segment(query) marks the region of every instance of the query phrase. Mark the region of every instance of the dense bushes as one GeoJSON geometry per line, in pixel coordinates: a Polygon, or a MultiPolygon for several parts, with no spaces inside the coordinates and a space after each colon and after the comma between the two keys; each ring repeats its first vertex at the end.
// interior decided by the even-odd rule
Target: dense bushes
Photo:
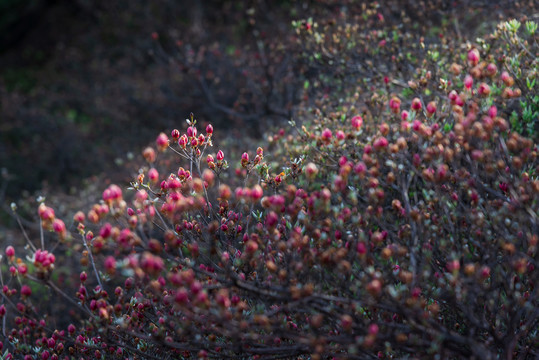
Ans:
{"type": "MultiPolygon", "coordinates": [[[[425,59],[408,58],[405,67],[416,66],[406,79],[387,68],[387,74],[363,83],[344,81],[324,96],[306,90],[301,118],[270,135],[266,144],[237,154],[212,146],[219,129],[200,125],[191,115],[186,128],[157,136],[155,146],[144,149],[145,163],[128,190],[112,184],[104,190],[101,202],[74,215],[75,230],[69,233],[66,226],[44,202],[38,211],[44,233],[39,244],[28,239],[28,249],[5,249],[1,314],[4,321],[4,357],[53,358],[284,358],[537,358],[539,310],[537,260],[539,189],[535,118],[525,114],[537,110],[535,95],[537,41],[534,22],[502,22],[493,35],[461,47],[452,42],[444,46],[424,44],[425,59]],[[73,314],[48,316],[35,293],[60,297],[73,314]],[[64,252],[79,259],[84,271],[57,279],[64,252]]],[[[316,40],[316,24],[308,20],[297,24],[304,43],[332,50],[316,40]]],[[[379,48],[366,46],[366,51],[377,53],[379,48]]],[[[363,35],[352,31],[345,39],[363,35]]],[[[337,35],[329,44],[341,43],[337,35]]],[[[305,61],[321,61],[322,55],[305,61]]]]}

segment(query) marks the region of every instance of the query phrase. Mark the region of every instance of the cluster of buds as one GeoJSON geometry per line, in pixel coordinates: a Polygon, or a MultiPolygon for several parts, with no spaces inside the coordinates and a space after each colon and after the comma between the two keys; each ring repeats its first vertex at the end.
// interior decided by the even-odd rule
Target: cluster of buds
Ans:
{"type": "Polygon", "coordinates": [[[109,213],[109,209],[110,210],[108,205],[104,203],[100,204],[95,204],[93,205],[91,210],[89,211],[87,215],[87,219],[94,224],[99,222],[105,215],[109,213]]]}
{"type": "Polygon", "coordinates": [[[42,222],[42,227],[45,229],[51,230],[57,233],[61,241],[67,239],[67,232],[65,224],[62,220],[55,217],[55,213],[53,209],[47,206],[42,202],[38,208],[38,214],[42,222]]]}
{"type": "Polygon", "coordinates": [[[250,170],[252,167],[257,165],[261,163],[263,159],[263,149],[260,147],[258,147],[256,152],[257,154],[254,160],[250,162],[249,154],[246,152],[243,153],[241,159],[241,163],[242,167],[247,168],[250,170]]]}
{"type": "Polygon", "coordinates": [[[214,171],[219,173],[222,170],[228,168],[228,164],[226,160],[224,160],[224,154],[222,150],[219,150],[217,153],[215,159],[212,155],[208,155],[206,160],[209,168],[214,171]]]}
{"type": "Polygon", "coordinates": [[[235,193],[236,198],[245,200],[246,201],[257,201],[261,199],[263,195],[263,190],[261,186],[257,184],[253,188],[243,187],[245,188],[240,187],[236,188],[235,193]]]}
{"type": "Polygon", "coordinates": [[[391,110],[391,112],[395,114],[399,114],[400,111],[401,101],[398,97],[395,96],[391,98],[389,102],[389,106],[391,110]]]}
{"type": "Polygon", "coordinates": [[[54,269],[55,257],[52,253],[50,253],[46,250],[37,249],[34,255],[33,259],[33,263],[36,268],[38,276],[44,277],[47,273],[48,274],[54,269]]]}
{"type": "Polygon", "coordinates": [[[180,134],[179,130],[173,129],[171,134],[173,141],[177,143],[182,150],[187,151],[188,149],[198,157],[202,154],[201,148],[207,145],[212,146],[212,141],[213,127],[211,124],[207,125],[206,130],[206,135],[202,134],[198,134],[198,131],[196,127],[196,121],[194,117],[193,113],[190,114],[190,119],[186,119],[189,126],[185,134],[180,134]]]}
{"type": "Polygon", "coordinates": [[[123,197],[122,190],[118,185],[112,184],[106,189],[104,191],[102,196],[103,200],[103,205],[107,207],[110,212],[114,214],[124,211],[126,207],[126,203],[123,197]]]}
{"type": "Polygon", "coordinates": [[[179,180],[183,183],[188,180],[191,179],[191,174],[189,170],[186,170],[182,167],[181,166],[178,170],[177,175],[179,180]]]}

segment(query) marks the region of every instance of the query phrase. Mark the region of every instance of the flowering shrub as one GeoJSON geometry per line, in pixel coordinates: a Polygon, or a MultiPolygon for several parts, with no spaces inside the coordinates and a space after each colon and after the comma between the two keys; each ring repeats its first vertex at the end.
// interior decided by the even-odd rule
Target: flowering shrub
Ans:
{"type": "MultiPolygon", "coordinates": [[[[380,88],[366,98],[363,114],[353,104],[357,94],[346,85],[339,90],[345,101],[337,105],[329,94],[304,113],[303,124],[294,123],[270,136],[266,145],[230,157],[226,149],[214,148],[214,127],[199,127],[192,114],[185,128],[157,135],[155,145],[142,151],[146,162],[128,190],[112,184],[103,191],[102,200],[87,211],[75,213],[71,234],[52,209],[43,203],[38,208],[42,228],[55,235],[42,234],[39,247],[28,238],[28,256],[9,246],[4,250],[10,273],[2,276],[3,358],[230,358],[433,358],[537,358],[539,313],[537,256],[539,201],[537,146],[527,135],[535,135],[533,127],[518,128],[506,115],[514,99],[533,103],[536,74],[528,66],[536,66],[537,42],[521,40],[516,23],[505,23],[482,45],[437,55],[418,63],[422,69],[409,79],[399,79],[396,84],[408,84],[403,93],[394,92],[394,82],[380,78],[380,88]],[[58,249],[68,249],[77,255],[84,270],[71,277],[71,288],[59,286],[54,276],[58,249]],[[44,287],[60,295],[77,316],[49,319],[35,292],[44,287]],[[523,50],[517,58],[524,70],[515,71],[507,54],[513,45],[523,50]],[[516,92],[515,83],[530,85],[516,92]]],[[[524,121],[524,111],[516,111],[516,117],[524,121]]]]}

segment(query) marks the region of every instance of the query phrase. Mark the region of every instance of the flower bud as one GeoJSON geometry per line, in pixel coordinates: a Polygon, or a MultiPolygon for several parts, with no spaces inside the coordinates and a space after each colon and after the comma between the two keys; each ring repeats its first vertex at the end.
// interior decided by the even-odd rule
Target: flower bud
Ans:
{"type": "Polygon", "coordinates": [[[313,163],[311,162],[306,165],[305,170],[306,175],[309,180],[313,180],[316,176],[318,173],[318,167],[313,163]]]}
{"type": "Polygon", "coordinates": [[[322,131],[322,135],[321,135],[324,142],[329,142],[332,137],[332,133],[330,129],[326,128],[322,131]]]}
{"type": "Polygon", "coordinates": [[[156,160],[156,156],[155,151],[152,147],[146,147],[143,151],[143,156],[147,162],[152,163],[156,160]]]}
{"type": "Polygon", "coordinates": [[[417,97],[412,100],[411,108],[415,111],[417,111],[421,110],[422,107],[421,100],[417,97]]]}
{"type": "Polygon", "coordinates": [[[188,141],[187,135],[183,134],[178,140],[178,145],[183,149],[185,149],[187,145],[188,141]]]}
{"type": "Polygon", "coordinates": [[[497,68],[495,64],[493,63],[489,63],[486,68],[486,72],[489,77],[493,77],[497,72],[497,68]]]}
{"type": "Polygon", "coordinates": [[[8,258],[13,258],[15,256],[15,252],[14,247],[10,245],[6,248],[5,253],[8,258]]]}
{"type": "Polygon", "coordinates": [[[484,96],[488,96],[490,93],[490,87],[484,82],[480,84],[478,90],[479,95],[484,96]]]}
{"type": "Polygon", "coordinates": [[[468,52],[468,57],[467,55],[468,61],[472,66],[473,66],[477,65],[480,59],[480,55],[478,50],[475,47],[468,52]]]}
{"type": "Polygon", "coordinates": [[[432,116],[435,112],[436,114],[437,108],[436,103],[433,101],[432,101],[428,103],[426,108],[428,116],[432,116]]]}
{"type": "Polygon", "coordinates": [[[507,71],[503,71],[501,75],[501,80],[503,81],[505,85],[509,87],[513,85],[514,84],[514,80],[509,74],[507,71]]]}
{"type": "Polygon", "coordinates": [[[218,161],[222,161],[224,158],[224,154],[222,150],[219,150],[217,153],[216,158],[218,161]]]}
{"type": "Polygon", "coordinates": [[[363,124],[363,120],[361,116],[357,115],[357,116],[352,117],[351,122],[353,128],[357,131],[361,128],[363,124]]]}
{"type": "Polygon", "coordinates": [[[160,133],[157,138],[156,141],[157,149],[158,147],[159,151],[165,151],[169,144],[169,140],[166,134],[164,133],[160,133]]]}
{"type": "Polygon", "coordinates": [[[398,114],[400,110],[401,101],[400,99],[396,97],[392,97],[389,102],[389,106],[391,110],[394,114],[398,114]]]}
{"type": "Polygon", "coordinates": [[[244,152],[241,157],[241,165],[244,167],[248,165],[249,161],[249,156],[247,152],[244,152]]]}

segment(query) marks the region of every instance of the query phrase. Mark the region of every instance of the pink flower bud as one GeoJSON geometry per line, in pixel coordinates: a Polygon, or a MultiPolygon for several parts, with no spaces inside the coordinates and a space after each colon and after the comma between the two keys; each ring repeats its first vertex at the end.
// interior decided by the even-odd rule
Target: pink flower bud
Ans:
{"type": "Polygon", "coordinates": [[[24,276],[25,275],[28,273],[28,269],[26,264],[22,263],[23,264],[18,265],[17,270],[19,273],[20,274],[24,276]]]}
{"type": "Polygon", "coordinates": [[[174,141],[177,141],[180,136],[180,134],[179,130],[175,129],[173,129],[171,133],[171,137],[172,137],[174,141]]]}
{"type": "Polygon", "coordinates": [[[381,138],[377,138],[374,142],[373,145],[376,150],[379,150],[388,146],[388,140],[384,137],[379,137],[381,138]]]}
{"type": "Polygon", "coordinates": [[[222,200],[226,200],[230,198],[231,194],[231,190],[229,186],[225,184],[221,184],[221,185],[219,188],[219,195],[222,200]]]}
{"type": "Polygon", "coordinates": [[[458,96],[458,93],[454,90],[452,90],[449,94],[448,96],[452,104],[454,104],[458,96]]]}
{"type": "Polygon", "coordinates": [[[339,130],[336,132],[336,136],[338,140],[343,140],[345,139],[345,135],[343,131],[339,130]]]}
{"type": "Polygon", "coordinates": [[[468,57],[467,55],[468,61],[472,66],[473,66],[477,65],[480,59],[480,55],[478,50],[475,47],[468,52],[468,57]]]}
{"type": "Polygon", "coordinates": [[[480,276],[484,279],[486,279],[490,277],[490,268],[487,266],[482,266],[480,270],[480,276]]]}
{"type": "Polygon", "coordinates": [[[494,118],[497,116],[497,109],[495,105],[494,105],[489,108],[488,113],[489,117],[494,118]]]}
{"type": "Polygon", "coordinates": [[[326,128],[322,131],[322,139],[327,142],[332,138],[332,133],[330,129],[326,128]]]}
{"type": "Polygon", "coordinates": [[[41,204],[38,209],[38,213],[42,221],[51,221],[54,219],[55,215],[54,211],[52,208],[48,207],[43,204],[41,204]]]}
{"type": "Polygon", "coordinates": [[[446,265],[447,269],[452,272],[457,271],[460,269],[460,263],[458,259],[456,259],[449,261],[446,265]]]}
{"type": "Polygon", "coordinates": [[[405,121],[407,120],[409,116],[409,112],[405,110],[404,111],[403,110],[401,114],[401,118],[404,122],[405,121]]]}
{"type": "Polygon", "coordinates": [[[23,285],[21,288],[21,295],[25,296],[23,297],[27,297],[31,296],[32,292],[30,287],[26,285],[23,285]]]}
{"type": "Polygon", "coordinates": [[[400,99],[396,97],[392,97],[389,102],[389,106],[391,110],[394,114],[398,114],[400,110],[401,102],[401,100],[400,99]]]}
{"type": "Polygon", "coordinates": [[[213,126],[210,124],[208,124],[206,128],[206,132],[209,136],[210,135],[213,133],[213,126]]]}
{"type": "Polygon", "coordinates": [[[169,140],[166,134],[164,133],[160,133],[157,138],[156,140],[156,144],[159,150],[160,151],[165,151],[169,144],[169,140]]]}
{"type": "Polygon", "coordinates": [[[318,173],[318,167],[313,163],[311,162],[307,164],[305,168],[305,172],[309,180],[313,180],[316,176],[318,173]]]}
{"type": "Polygon", "coordinates": [[[497,72],[497,68],[495,64],[493,63],[489,63],[487,66],[486,71],[487,75],[491,77],[493,77],[497,72]]]}
{"type": "Polygon", "coordinates": [[[379,330],[379,328],[377,324],[371,324],[368,329],[369,334],[372,335],[377,335],[377,334],[379,330]]]}
{"type": "Polygon", "coordinates": [[[512,86],[514,83],[514,79],[511,77],[507,71],[503,71],[501,75],[501,79],[507,87],[508,86],[512,86]]]}
{"type": "Polygon", "coordinates": [[[206,141],[206,139],[204,135],[200,134],[198,137],[198,145],[200,146],[204,145],[204,144],[206,141]]]}
{"type": "Polygon", "coordinates": [[[489,85],[483,82],[479,85],[478,92],[481,96],[488,96],[490,93],[490,89],[489,85]]]}
{"type": "Polygon", "coordinates": [[[414,98],[412,101],[411,107],[414,111],[418,111],[421,110],[422,106],[421,101],[419,98],[414,98]]]}
{"type": "Polygon", "coordinates": [[[204,181],[207,185],[207,187],[209,187],[213,186],[215,179],[215,173],[212,171],[208,169],[205,169],[203,172],[202,177],[204,181]]]}
{"type": "Polygon", "coordinates": [[[435,112],[436,114],[437,109],[436,104],[434,101],[432,101],[427,104],[427,108],[426,109],[429,116],[432,116],[435,112]]]}
{"type": "Polygon", "coordinates": [[[74,216],[73,219],[75,222],[84,223],[85,219],[85,215],[82,211],[78,211],[74,216]]]}
{"type": "Polygon", "coordinates": [[[53,223],[53,229],[56,233],[61,234],[65,234],[66,230],[66,227],[64,222],[60,219],[55,219],[53,223]]]}
{"type": "Polygon", "coordinates": [[[80,281],[84,283],[87,279],[87,276],[86,271],[85,273],[84,271],[80,273],[80,281]]]}
{"type": "Polygon", "coordinates": [[[10,258],[14,257],[15,253],[14,247],[10,245],[10,246],[7,247],[5,251],[6,256],[10,258]]]}
{"type": "Polygon", "coordinates": [[[353,117],[352,116],[351,122],[352,126],[356,131],[360,129],[361,128],[363,124],[363,120],[361,116],[357,115],[353,117]]]}
{"type": "Polygon", "coordinates": [[[183,149],[185,149],[187,145],[188,141],[187,135],[183,134],[178,140],[178,145],[183,149]]]}
{"type": "Polygon", "coordinates": [[[156,157],[155,150],[151,147],[147,147],[143,150],[142,154],[146,161],[150,162],[148,163],[153,163],[156,159],[156,157]]]}
{"type": "Polygon", "coordinates": [[[195,127],[193,126],[191,126],[187,128],[187,135],[189,138],[194,137],[196,136],[197,132],[195,127]]]}
{"type": "Polygon", "coordinates": [[[105,260],[104,265],[106,270],[108,274],[114,274],[116,269],[116,261],[114,257],[110,256],[108,256],[105,260]]]}
{"type": "Polygon", "coordinates": [[[224,154],[222,150],[219,150],[217,153],[216,158],[218,161],[222,161],[224,158],[224,154]]]}
{"type": "Polygon", "coordinates": [[[464,80],[464,85],[467,90],[470,90],[472,88],[473,84],[473,77],[468,74],[467,74],[464,80]]]}
{"type": "Polygon", "coordinates": [[[148,172],[148,177],[152,183],[156,183],[157,182],[159,178],[159,174],[157,170],[155,168],[151,168],[148,172]]]}
{"type": "Polygon", "coordinates": [[[253,200],[259,200],[263,195],[263,190],[261,186],[257,184],[253,188],[250,195],[253,200]]]}

